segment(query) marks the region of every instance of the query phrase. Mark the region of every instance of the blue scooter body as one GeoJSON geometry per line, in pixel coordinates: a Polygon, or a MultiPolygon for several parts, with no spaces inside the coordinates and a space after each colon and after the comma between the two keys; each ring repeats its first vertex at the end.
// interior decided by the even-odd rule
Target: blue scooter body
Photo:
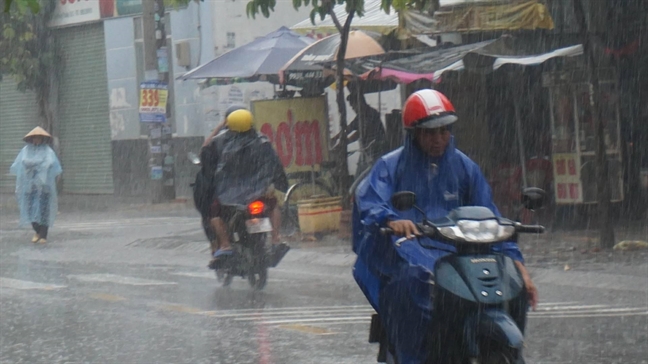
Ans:
{"type": "MultiPolygon", "coordinates": [[[[523,281],[512,259],[500,254],[450,254],[439,259],[435,267],[433,323],[428,332],[430,346],[429,363],[453,363],[460,358],[471,357],[481,357],[482,351],[494,348],[505,350],[517,361],[513,363],[524,363],[521,354],[524,338],[523,333],[525,328],[527,304],[523,281]]],[[[380,342],[378,362],[395,363],[379,318],[376,314],[372,319],[372,326],[370,330],[370,342],[380,342]]]]}
{"type": "Polygon", "coordinates": [[[438,325],[441,332],[448,332],[457,327],[463,332],[463,350],[471,357],[479,357],[486,340],[490,346],[495,345],[515,351],[516,357],[523,344],[523,334],[526,312],[524,285],[512,259],[503,255],[449,255],[440,259],[435,268],[436,283],[434,303],[434,314],[439,317],[438,325]],[[457,322],[457,318],[463,318],[463,323],[457,322]]]}

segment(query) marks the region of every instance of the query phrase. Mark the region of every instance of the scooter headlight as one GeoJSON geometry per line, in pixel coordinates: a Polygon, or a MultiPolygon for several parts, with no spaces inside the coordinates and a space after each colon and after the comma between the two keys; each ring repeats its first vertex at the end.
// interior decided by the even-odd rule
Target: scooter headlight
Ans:
{"type": "Polygon", "coordinates": [[[442,235],[449,239],[469,242],[474,243],[491,243],[504,240],[510,238],[515,232],[515,228],[510,225],[500,225],[497,219],[481,220],[482,221],[470,220],[459,220],[456,224],[456,226],[446,227],[442,227],[438,229],[442,235]]]}

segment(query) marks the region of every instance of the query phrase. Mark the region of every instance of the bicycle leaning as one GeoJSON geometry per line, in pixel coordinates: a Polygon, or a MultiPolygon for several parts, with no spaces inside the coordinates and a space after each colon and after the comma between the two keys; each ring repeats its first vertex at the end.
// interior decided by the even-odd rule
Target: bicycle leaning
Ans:
{"type": "MultiPolygon", "coordinates": [[[[291,233],[299,229],[298,208],[299,201],[313,199],[335,197],[340,189],[338,179],[334,177],[333,170],[337,167],[337,163],[333,161],[322,161],[319,165],[319,171],[315,171],[315,165],[311,165],[311,171],[290,173],[288,175],[289,180],[297,180],[297,182],[291,185],[284,196],[282,211],[283,217],[283,227],[287,232],[291,233]]],[[[357,173],[351,184],[348,194],[352,196],[357,186],[369,173],[373,165],[373,160],[361,173],[357,173]]],[[[348,157],[362,150],[360,149],[346,153],[348,157]]]]}

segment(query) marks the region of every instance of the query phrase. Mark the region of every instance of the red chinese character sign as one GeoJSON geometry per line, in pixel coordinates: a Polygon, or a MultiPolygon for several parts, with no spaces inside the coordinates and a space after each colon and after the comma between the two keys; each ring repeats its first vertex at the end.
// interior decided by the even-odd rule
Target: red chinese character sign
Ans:
{"type": "Polygon", "coordinates": [[[252,105],[256,128],[270,139],[287,173],[297,172],[301,171],[319,170],[319,164],[328,158],[328,125],[327,102],[325,96],[315,98],[295,98],[291,99],[254,101],[252,105]]]}
{"type": "Polygon", "coordinates": [[[555,192],[556,203],[559,204],[583,203],[582,190],[582,185],[580,173],[580,167],[579,156],[576,154],[554,154],[553,157],[555,192]]]}

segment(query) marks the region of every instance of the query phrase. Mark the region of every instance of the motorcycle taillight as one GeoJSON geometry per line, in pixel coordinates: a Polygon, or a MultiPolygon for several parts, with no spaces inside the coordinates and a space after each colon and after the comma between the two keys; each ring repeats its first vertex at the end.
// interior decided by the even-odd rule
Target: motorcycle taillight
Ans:
{"type": "Polygon", "coordinates": [[[262,214],[265,206],[263,202],[258,200],[253,202],[248,205],[248,210],[251,215],[257,215],[262,214]]]}

